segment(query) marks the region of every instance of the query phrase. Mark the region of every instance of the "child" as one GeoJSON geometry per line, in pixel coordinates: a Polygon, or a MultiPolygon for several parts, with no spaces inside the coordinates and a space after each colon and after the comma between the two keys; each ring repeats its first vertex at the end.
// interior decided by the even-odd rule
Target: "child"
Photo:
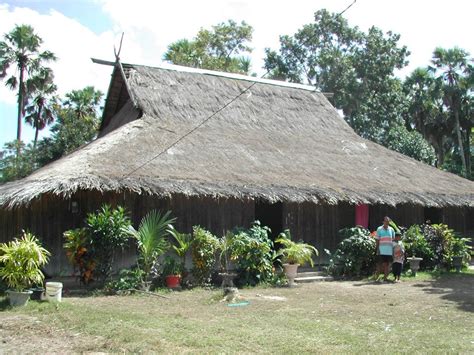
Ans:
{"type": "Polygon", "coordinates": [[[400,276],[403,268],[403,264],[405,256],[405,251],[402,243],[400,240],[401,235],[398,232],[395,236],[395,239],[393,243],[393,261],[392,268],[393,274],[395,278],[395,282],[400,282],[400,276]]]}

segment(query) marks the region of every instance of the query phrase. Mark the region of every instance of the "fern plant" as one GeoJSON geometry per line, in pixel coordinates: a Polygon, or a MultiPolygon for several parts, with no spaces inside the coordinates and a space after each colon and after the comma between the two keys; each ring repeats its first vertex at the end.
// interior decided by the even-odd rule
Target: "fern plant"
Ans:
{"type": "Polygon", "coordinates": [[[275,243],[280,243],[282,246],[278,251],[276,255],[282,257],[282,263],[305,265],[303,264],[308,263],[312,266],[315,266],[312,257],[314,255],[318,255],[318,250],[312,245],[301,242],[295,242],[291,240],[291,235],[289,230],[287,229],[278,236],[275,243]]]}
{"type": "Polygon", "coordinates": [[[2,266],[0,269],[0,275],[6,283],[8,287],[16,291],[21,292],[36,284],[42,284],[44,280],[44,276],[40,268],[47,263],[50,253],[40,245],[39,241],[33,234],[23,231],[23,235],[20,239],[16,239],[8,243],[4,243],[0,244],[0,263],[2,266]]]}

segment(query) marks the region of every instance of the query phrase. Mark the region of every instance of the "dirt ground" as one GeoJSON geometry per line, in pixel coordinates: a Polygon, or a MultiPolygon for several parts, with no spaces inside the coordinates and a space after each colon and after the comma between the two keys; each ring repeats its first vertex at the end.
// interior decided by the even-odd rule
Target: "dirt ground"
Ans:
{"type": "MultiPolygon", "coordinates": [[[[384,304],[394,308],[394,313],[404,312],[403,322],[410,323],[412,319],[424,318],[417,326],[424,328],[436,323],[442,333],[444,327],[451,327],[449,322],[462,321],[455,326],[472,328],[474,324],[474,277],[451,277],[424,281],[410,280],[397,284],[380,284],[364,281],[340,281],[305,284],[300,285],[296,288],[252,288],[240,290],[241,298],[250,302],[253,314],[260,313],[264,318],[268,312],[274,315],[287,310],[304,318],[309,314],[315,314],[314,322],[331,322],[329,327],[339,327],[339,322],[359,324],[360,327],[373,328],[380,320],[371,309],[379,306],[373,301],[382,298],[384,304]]],[[[151,304],[168,304],[171,308],[168,312],[180,315],[183,319],[191,319],[202,322],[202,327],[206,327],[207,322],[213,322],[214,310],[218,307],[221,314],[224,308],[218,300],[218,291],[199,290],[170,293],[168,300],[154,296],[74,297],[66,297],[60,306],[66,318],[55,318],[50,305],[44,306],[35,302],[22,309],[10,309],[4,300],[0,316],[0,354],[21,353],[43,353],[141,351],[153,350],[155,345],[150,343],[132,347],[127,345],[127,341],[134,341],[133,335],[121,333],[115,337],[112,332],[106,332],[105,328],[116,326],[104,319],[102,325],[98,324],[98,329],[75,325],[75,317],[81,317],[77,311],[86,307],[100,311],[117,309],[124,313],[130,306],[130,299],[133,298],[134,312],[149,313],[152,318],[157,311],[151,309],[151,304]]],[[[207,350],[207,348],[191,348],[178,338],[172,347],[163,339],[159,349],[180,352],[207,350]]],[[[470,339],[461,338],[465,343],[460,352],[471,349],[474,354],[474,332],[470,339]]],[[[326,348],[338,352],[346,349],[357,351],[361,348],[343,347],[326,348]]],[[[382,326],[389,332],[392,325],[386,321],[382,326]]],[[[262,343],[262,348],[252,348],[258,353],[269,344],[262,343]]],[[[417,341],[424,332],[418,334],[412,341],[417,341]]],[[[219,315],[221,321],[225,324],[226,319],[219,315]]],[[[220,352],[219,349],[208,349],[212,352],[220,352]]],[[[455,352],[460,349],[448,348],[455,352]]],[[[241,321],[246,322],[244,314],[241,321]]],[[[279,325],[272,325],[274,330],[279,325]]],[[[327,337],[332,337],[330,330],[327,337]]]]}

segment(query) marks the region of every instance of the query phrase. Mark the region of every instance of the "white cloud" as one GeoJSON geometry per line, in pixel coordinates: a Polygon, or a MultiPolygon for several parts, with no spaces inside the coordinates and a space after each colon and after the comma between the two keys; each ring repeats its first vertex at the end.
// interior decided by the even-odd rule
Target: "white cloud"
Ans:
{"type": "MultiPolygon", "coordinates": [[[[10,31],[17,24],[30,24],[43,40],[42,50],[50,50],[55,53],[58,58],[56,62],[50,63],[55,75],[55,81],[58,86],[58,93],[62,95],[74,89],[80,89],[88,85],[93,85],[106,93],[111,70],[92,63],[91,56],[113,59],[113,50],[114,36],[111,30],[98,35],[74,20],[66,17],[60,13],[52,10],[47,14],[41,14],[28,8],[15,8],[11,9],[6,5],[0,5],[0,31],[2,35],[10,31]]],[[[7,104],[15,104],[16,100],[15,93],[7,89],[1,82],[0,89],[0,101],[7,104]]]]}
{"type": "MultiPolygon", "coordinates": [[[[162,2],[153,2],[146,0],[135,0],[132,7],[128,0],[99,0],[105,12],[109,14],[116,25],[115,30],[125,31],[124,60],[154,65],[159,64],[167,45],[180,38],[192,38],[201,26],[206,28],[229,19],[244,20],[254,27],[254,38],[252,42],[254,49],[253,57],[254,69],[261,74],[265,47],[279,48],[279,35],[286,34],[292,35],[305,24],[313,22],[313,13],[322,7],[334,12],[340,12],[351,4],[352,0],[295,0],[290,2],[279,0],[200,0],[182,0],[162,2]],[[130,42],[136,43],[142,50],[136,52],[129,50],[130,42]]],[[[474,0],[452,0],[448,3],[444,0],[419,1],[407,0],[358,0],[344,15],[351,25],[356,25],[365,30],[374,25],[385,31],[391,30],[402,35],[400,43],[407,45],[411,52],[409,68],[402,73],[407,73],[416,67],[428,65],[432,52],[436,46],[451,47],[457,45],[474,54],[474,43],[472,39],[471,17],[474,12],[474,0]]]]}

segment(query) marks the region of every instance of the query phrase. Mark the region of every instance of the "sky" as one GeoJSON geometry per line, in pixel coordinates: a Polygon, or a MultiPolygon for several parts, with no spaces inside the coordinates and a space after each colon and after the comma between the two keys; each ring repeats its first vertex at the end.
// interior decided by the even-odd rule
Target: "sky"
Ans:
{"type": "MultiPolygon", "coordinates": [[[[118,47],[122,31],[125,35],[120,56],[122,62],[149,65],[160,65],[165,51],[170,43],[183,38],[193,39],[200,28],[207,28],[230,19],[240,22],[245,21],[255,28],[251,44],[253,71],[260,75],[265,72],[262,68],[265,48],[279,49],[279,35],[292,35],[304,25],[313,22],[313,13],[322,8],[339,13],[349,6],[353,0],[295,0],[291,1],[273,0],[178,0],[172,1],[130,0],[0,0],[0,40],[18,24],[30,24],[44,41],[42,50],[51,50],[60,59],[52,64],[59,95],[91,85],[106,93],[112,68],[91,63],[91,57],[114,61],[114,46],[118,47]]],[[[399,45],[406,45],[411,53],[408,67],[396,74],[402,78],[416,68],[428,65],[435,47],[451,48],[457,45],[474,55],[472,16],[474,12],[474,0],[358,0],[343,14],[351,26],[357,26],[365,31],[372,26],[401,35],[399,45]]],[[[0,147],[16,138],[16,95],[0,81],[0,147]]],[[[26,141],[31,141],[35,135],[33,129],[24,124],[22,138],[26,141]]],[[[40,138],[48,134],[48,130],[40,132],[40,138]]]]}

